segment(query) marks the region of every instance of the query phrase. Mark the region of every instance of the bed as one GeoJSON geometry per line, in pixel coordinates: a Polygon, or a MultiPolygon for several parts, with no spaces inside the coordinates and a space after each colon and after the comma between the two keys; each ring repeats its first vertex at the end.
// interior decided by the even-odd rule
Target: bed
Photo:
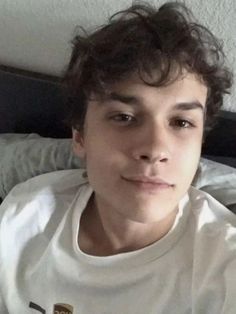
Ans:
{"type": "MultiPolygon", "coordinates": [[[[64,123],[65,115],[65,96],[59,78],[36,73],[23,71],[13,68],[0,66],[0,115],[1,119],[0,128],[0,195],[1,201],[15,185],[34,176],[48,172],[83,167],[81,160],[74,156],[71,149],[71,129],[64,123]]],[[[202,155],[198,171],[192,184],[211,194],[236,214],[236,113],[221,111],[216,127],[208,135],[203,146],[202,155]]]]}

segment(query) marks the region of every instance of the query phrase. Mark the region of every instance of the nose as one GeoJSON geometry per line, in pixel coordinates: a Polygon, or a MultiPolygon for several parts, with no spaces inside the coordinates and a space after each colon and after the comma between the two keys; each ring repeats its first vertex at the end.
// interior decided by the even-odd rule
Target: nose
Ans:
{"type": "Polygon", "coordinates": [[[170,160],[171,138],[170,133],[165,127],[160,125],[157,123],[150,123],[141,129],[137,137],[136,145],[133,150],[133,158],[136,160],[142,161],[147,163],[154,164],[158,162],[162,163],[166,163],[170,160]]]}

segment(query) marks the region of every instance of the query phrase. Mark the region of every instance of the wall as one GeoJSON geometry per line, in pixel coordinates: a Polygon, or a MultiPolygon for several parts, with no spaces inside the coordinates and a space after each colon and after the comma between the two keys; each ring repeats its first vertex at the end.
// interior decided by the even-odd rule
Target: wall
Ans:
{"type": "MultiPolygon", "coordinates": [[[[129,5],[133,1],[125,0],[36,0],[0,0],[0,63],[2,64],[54,75],[61,75],[69,59],[71,47],[70,41],[74,34],[76,25],[81,25],[87,29],[92,29],[98,25],[102,24],[110,14],[129,5]]],[[[186,4],[190,6],[198,20],[209,27],[216,35],[224,40],[225,49],[231,66],[236,70],[236,0],[185,0],[186,4]]],[[[236,111],[236,96],[235,87],[231,96],[226,98],[225,109],[233,111],[236,111]]],[[[161,0],[148,0],[153,3],[158,4],[165,2],[161,0]]]]}

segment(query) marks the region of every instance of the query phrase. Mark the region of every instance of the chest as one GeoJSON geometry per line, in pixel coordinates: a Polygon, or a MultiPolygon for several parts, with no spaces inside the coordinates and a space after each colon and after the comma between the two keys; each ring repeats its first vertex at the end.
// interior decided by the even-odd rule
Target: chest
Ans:
{"type": "Polygon", "coordinates": [[[10,288],[6,293],[7,306],[10,314],[17,313],[24,313],[67,314],[71,313],[75,314],[101,313],[106,314],[135,313],[139,314],[148,313],[174,313],[177,308],[179,313],[191,313],[191,265],[183,264],[179,264],[178,261],[167,257],[141,266],[131,267],[125,264],[114,267],[110,265],[105,266],[88,266],[80,262],[73,253],[69,254],[58,247],[56,248],[52,246],[34,265],[26,266],[23,263],[13,270],[14,276],[7,279],[11,281],[10,288]]]}

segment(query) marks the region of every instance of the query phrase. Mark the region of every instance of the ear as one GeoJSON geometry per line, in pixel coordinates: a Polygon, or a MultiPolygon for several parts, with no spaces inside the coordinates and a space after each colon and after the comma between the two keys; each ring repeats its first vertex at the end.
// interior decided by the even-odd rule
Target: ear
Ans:
{"type": "Polygon", "coordinates": [[[82,159],[86,158],[85,157],[85,153],[84,142],[83,136],[81,132],[73,128],[72,129],[72,147],[75,154],[82,159]]]}

